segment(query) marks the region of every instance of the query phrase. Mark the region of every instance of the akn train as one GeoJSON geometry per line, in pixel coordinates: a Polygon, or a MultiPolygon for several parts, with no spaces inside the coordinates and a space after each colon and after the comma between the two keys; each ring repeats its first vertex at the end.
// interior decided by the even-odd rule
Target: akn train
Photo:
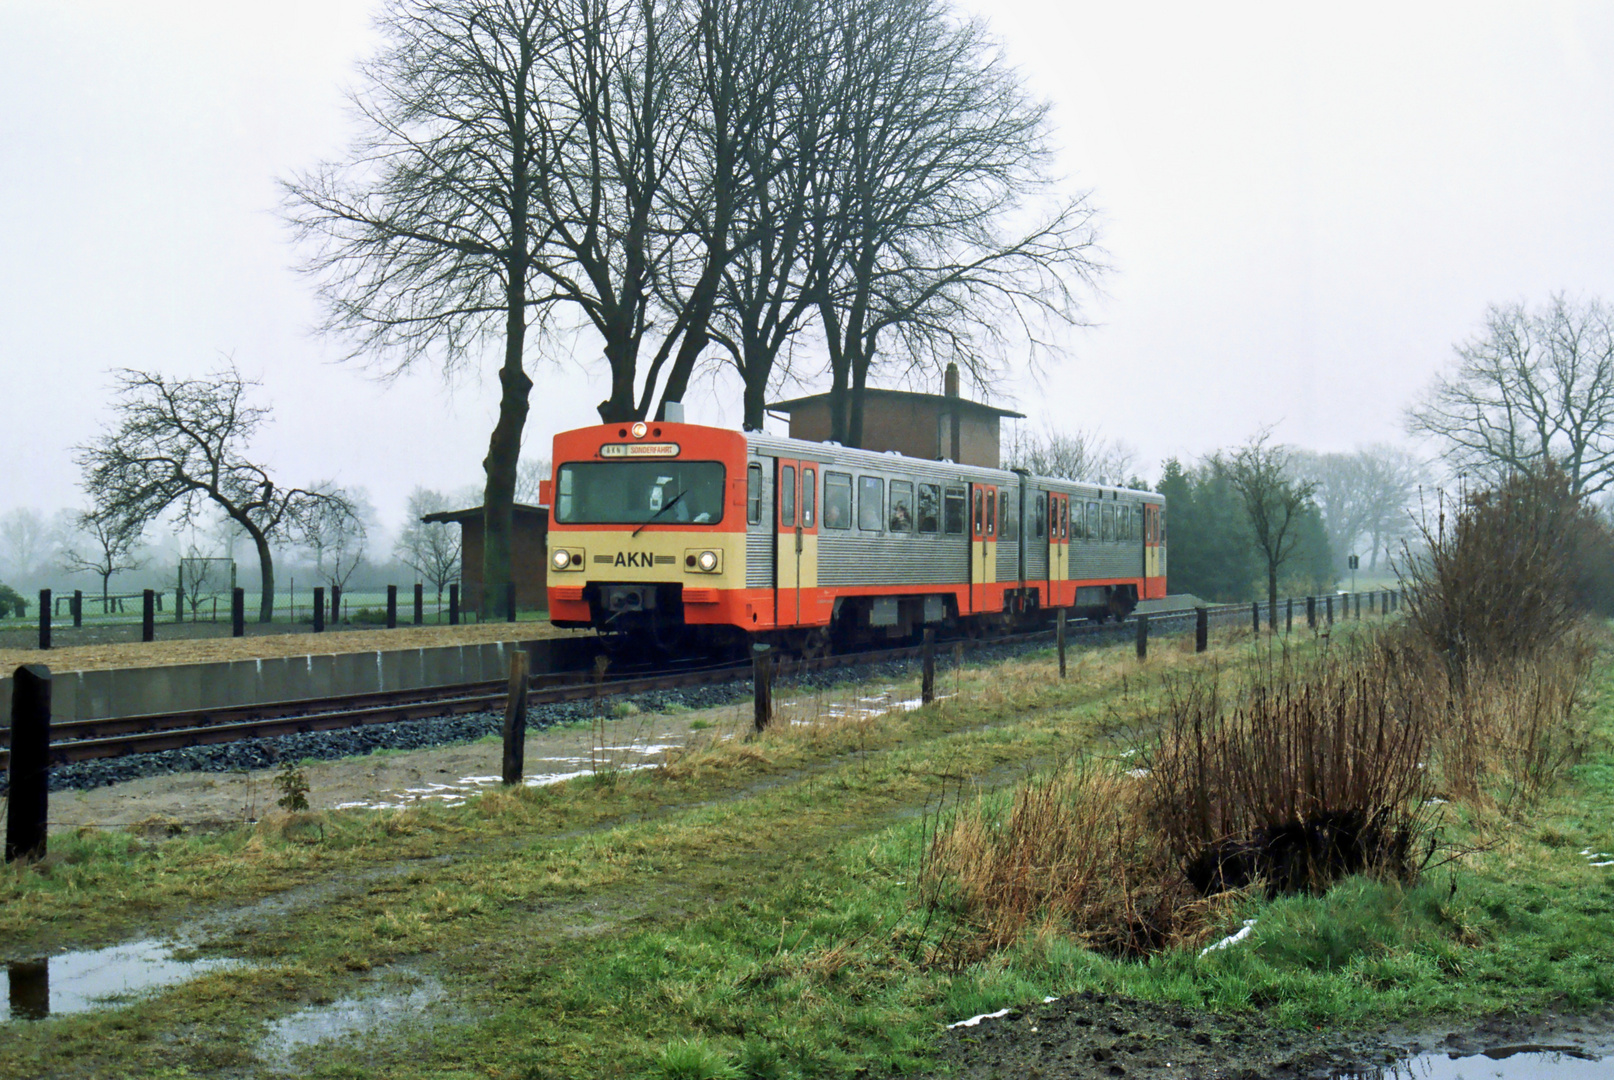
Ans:
{"type": "Polygon", "coordinates": [[[1166,595],[1165,501],[1158,494],[690,424],[664,422],[598,425],[558,434],[554,441],[548,542],[550,615],[555,625],[619,633],[674,651],[766,641],[812,656],[834,643],[907,638],[928,624],[982,633],[1044,620],[1058,607],[1089,619],[1124,618],[1140,601],[1166,595]]]}

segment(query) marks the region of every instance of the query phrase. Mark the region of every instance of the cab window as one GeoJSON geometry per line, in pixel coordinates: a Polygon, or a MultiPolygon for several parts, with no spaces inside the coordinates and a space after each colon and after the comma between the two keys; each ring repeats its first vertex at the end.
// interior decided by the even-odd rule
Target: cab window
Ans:
{"type": "Polygon", "coordinates": [[[997,509],[996,491],[989,490],[986,494],[985,521],[985,532],[988,537],[995,537],[997,533],[996,525],[997,509]]]}
{"type": "Polygon", "coordinates": [[[801,517],[802,525],[807,528],[813,527],[814,523],[816,503],[816,482],[815,469],[811,467],[804,467],[802,472],[801,517]]]}

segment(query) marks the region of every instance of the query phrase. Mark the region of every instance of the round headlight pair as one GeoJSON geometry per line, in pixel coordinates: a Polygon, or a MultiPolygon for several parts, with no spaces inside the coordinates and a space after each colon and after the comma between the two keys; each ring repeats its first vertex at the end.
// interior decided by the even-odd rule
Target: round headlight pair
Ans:
{"type": "Polygon", "coordinates": [[[556,550],[552,556],[552,564],[556,570],[564,570],[571,564],[571,557],[568,551],[563,549],[556,550]]]}
{"type": "Polygon", "coordinates": [[[716,570],[718,563],[718,554],[714,551],[707,550],[700,553],[697,560],[698,565],[701,570],[707,572],[711,572],[716,570]]]}

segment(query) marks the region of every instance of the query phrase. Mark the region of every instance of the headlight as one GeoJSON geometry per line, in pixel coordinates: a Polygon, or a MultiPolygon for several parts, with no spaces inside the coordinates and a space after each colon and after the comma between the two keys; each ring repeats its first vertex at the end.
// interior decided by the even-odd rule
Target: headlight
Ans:
{"type": "Polygon", "coordinates": [[[563,549],[557,549],[552,556],[552,564],[556,570],[564,570],[570,565],[571,559],[569,552],[563,549]]]}
{"type": "Polygon", "coordinates": [[[718,565],[718,554],[714,551],[707,550],[700,553],[697,560],[698,565],[701,570],[705,572],[711,572],[715,571],[718,565]]]}

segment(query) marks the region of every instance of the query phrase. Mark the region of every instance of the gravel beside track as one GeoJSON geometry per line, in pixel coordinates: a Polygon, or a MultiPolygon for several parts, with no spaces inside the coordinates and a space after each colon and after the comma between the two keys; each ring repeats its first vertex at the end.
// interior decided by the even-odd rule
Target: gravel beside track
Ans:
{"type": "MultiPolygon", "coordinates": [[[[384,750],[406,750],[468,742],[502,732],[502,710],[322,732],[303,733],[80,762],[52,767],[50,787],[52,791],[92,789],[138,778],[188,772],[230,772],[272,767],[285,760],[331,760],[384,750]]],[[[658,713],[672,708],[699,709],[719,707],[749,699],[752,692],[748,679],[732,683],[628,695],[606,695],[607,710],[620,701],[630,701],[643,712],[658,713]]],[[[856,665],[785,677],[776,682],[776,695],[783,691],[806,692],[851,683],[912,678],[920,671],[919,659],[856,665]]],[[[557,724],[586,720],[597,714],[598,704],[594,700],[528,706],[528,729],[538,730],[557,724]]],[[[978,666],[1049,648],[1052,640],[977,646],[966,651],[966,663],[978,666]]],[[[1073,634],[1072,647],[1092,646],[1130,639],[1135,630],[1129,625],[1073,634]]],[[[937,647],[938,671],[951,669],[952,645],[940,642],[937,647]]]]}

